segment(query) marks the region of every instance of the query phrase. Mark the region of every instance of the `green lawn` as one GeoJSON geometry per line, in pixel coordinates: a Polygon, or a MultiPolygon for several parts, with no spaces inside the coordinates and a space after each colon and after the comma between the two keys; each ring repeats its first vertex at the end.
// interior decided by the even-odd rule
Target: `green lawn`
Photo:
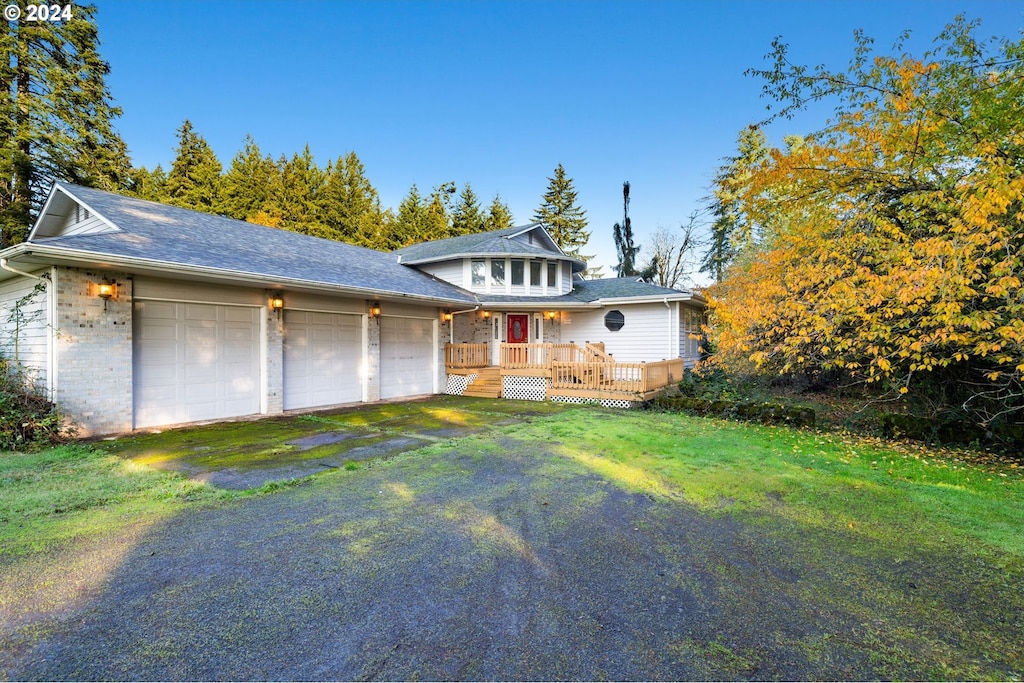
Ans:
{"type": "MultiPolygon", "coordinates": [[[[664,413],[575,409],[531,416],[529,421],[511,425],[486,413],[488,404],[444,400],[385,414],[398,429],[418,423],[417,410],[428,428],[443,425],[441,408],[471,427],[498,422],[490,431],[448,440],[386,460],[359,463],[359,469],[387,468],[415,462],[418,470],[436,478],[456,477],[448,463],[453,450],[501,458],[503,438],[551,454],[546,465],[551,483],[589,471],[625,489],[665,502],[668,515],[675,505],[690,506],[709,516],[732,518],[766,544],[799,549],[799,560],[817,569],[795,589],[820,598],[821,610],[848,613],[862,620],[856,647],[870,650],[879,677],[910,670],[929,678],[1019,678],[1024,671],[1024,646],[1019,636],[1006,636],[1006,620],[1020,621],[1024,608],[1024,470],[1021,462],[967,451],[939,450],[836,434],[767,427],[664,413]],[[902,633],[895,625],[906,615],[930,628],[926,633],[902,633]],[[953,648],[944,634],[962,632],[972,641],[953,648]],[[1014,663],[1015,670],[987,667],[988,659],[1014,663]],[[961,611],[971,612],[969,635],[961,611]],[[835,558],[835,548],[842,548],[842,565],[835,558]]],[[[190,507],[219,505],[250,496],[266,496],[304,481],[264,486],[257,490],[229,492],[150,467],[144,459],[130,460],[134,450],[160,448],[160,435],[105,444],[66,446],[34,454],[0,455],[0,568],[22,556],[42,557],[76,542],[86,542],[166,519],[190,507]]],[[[679,641],[680,655],[722,664],[709,670],[727,678],[739,676],[757,653],[731,650],[725,639],[706,642],[679,641]]],[[[741,602],[756,599],[744,593],[742,571],[714,564],[714,548],[708,548],[707,571],[722,578],[725,591],[741,602]]],[[[354,487],[361,472],[341,468],[317,475],[314,488],[350,476],[354,487]]],[[[811,657],[836,648],[825,636],[799,644],[811,657]]],[[[258,448],[260,422],[244,426],[245,448],[258,448]]],[[[230,449],[224,426],[211,426],[218,447],[230,449]]],[[[357,412],[327,422],[367,424],[357,412]]],[[[297,432],[307,432],[312,423],[294,417],[297,432]]],[[[270,441],[286,427],[273,420],[270,441]]],[[[783,570],[790,559],[768,556],[783,570]]],[[[181,443],[181,435],[167,432],[167,442],[181,443]]],[[[202,429],[190,432],[189,444],[202,437],[202,429]]],[[[670,557],[673,548],[658,549],[670,557]]]]}

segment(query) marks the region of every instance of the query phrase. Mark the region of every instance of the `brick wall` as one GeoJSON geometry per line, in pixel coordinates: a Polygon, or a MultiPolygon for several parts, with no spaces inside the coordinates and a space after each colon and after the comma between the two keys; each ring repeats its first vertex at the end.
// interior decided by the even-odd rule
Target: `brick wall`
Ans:
{"type": "Polygon", "coordinates": [[[80,436],[131,431],[133,413],[132,386],[132,282],[127,273],[62,267],[56,270],[56,332],[57,404],[78,427],[80,436]],[[96,287],[104,277],[117,283],[117,296],[105,302],[96,295],[96,287]]]}

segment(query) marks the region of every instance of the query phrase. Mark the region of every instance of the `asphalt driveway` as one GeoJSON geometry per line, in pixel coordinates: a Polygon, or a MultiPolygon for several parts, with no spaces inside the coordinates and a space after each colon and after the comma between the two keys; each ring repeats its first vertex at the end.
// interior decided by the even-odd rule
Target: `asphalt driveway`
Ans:
{"type": "MultiPolygon", "coordinates": [[[[881,567],[827,539],[814,545],[834,549],[830,557],[808,559],[799,534],[767,536],[732,516],[701,513],[679,500],[630,493],[559,454],[558,434],[543,440],[516,435],[520,419],[508,406],[461,415],[458,404],[439,402],[429,418],[400,408],[366,423],[366,412],[263,425],[273,435],[255,443],[245,428],[216,427],[205,442],[157,435],[133,441],[135,456],[174,468],[172,454],[209,474],[238,461],[230,453],[240,448],[275,470],[272,450],[299,461],[314,448],[340,447],[358,437],[338,438],[339,423],[375,435],[422,439],[429,448],[386,455],[347,469],[348,455],[335,456],[341,466],[283,491],[185,510],[169,519],[141,520],[116,535],[3,569],[9,603],[0,605],[0,679],[163,680],[620,679],[852,679],[921,676],[873,634],[869,616],[882,608],[857,598],[846,577],[869,575],[879,583],[906,584],[908,574],[947,564],[949,559],[922,556],[897,567],[881,567]],[[852,609],[821,598],[828,594],[852,596],[852,609]]],[[[983,606],[964,604],[965,614],[984,611],[983,606]]]]}

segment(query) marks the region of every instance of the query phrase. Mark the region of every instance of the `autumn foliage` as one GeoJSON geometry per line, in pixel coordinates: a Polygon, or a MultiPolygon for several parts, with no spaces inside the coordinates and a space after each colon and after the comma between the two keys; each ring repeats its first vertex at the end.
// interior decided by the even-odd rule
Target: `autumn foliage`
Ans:
{"type": "Polygon", "coordinates": [[[718,364],[773,373],[831,371],[849,382],[862,382],[889,396],[938,394],[982,423],[1024,421],[1024,294],[1021,290],[1024,206],[1024,41],[988,43],[975,38],[977,25],[958,19],[936,40],[937,48],[919,57],[874,55],[869,40],[859,35],[854,57],[846,72],[790,65],[784,45],[776,41],[774,68],[753,73],[764,79],[764,92],[781,105],[772,118],[785,117],[808,101],[830,99],[837,103],[835,116],[824,129],[785,150],[773,149],[766,160],[725,180],[746,223],[757,226],[756,237],[747,237],[721,283],[712,288],[712,324],[718,364]]]}

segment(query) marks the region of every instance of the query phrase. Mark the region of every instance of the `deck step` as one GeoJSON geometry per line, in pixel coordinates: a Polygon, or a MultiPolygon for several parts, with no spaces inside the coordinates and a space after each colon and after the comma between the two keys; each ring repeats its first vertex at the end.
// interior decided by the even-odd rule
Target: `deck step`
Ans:
{"type": "Polygon", "coordinates": [[[470,381],[463,393],[464,396],[491,398],[500,398],[503,384],[499,369],[495,367],[482,368],[476,373],[476,377],[470,381]]]}

